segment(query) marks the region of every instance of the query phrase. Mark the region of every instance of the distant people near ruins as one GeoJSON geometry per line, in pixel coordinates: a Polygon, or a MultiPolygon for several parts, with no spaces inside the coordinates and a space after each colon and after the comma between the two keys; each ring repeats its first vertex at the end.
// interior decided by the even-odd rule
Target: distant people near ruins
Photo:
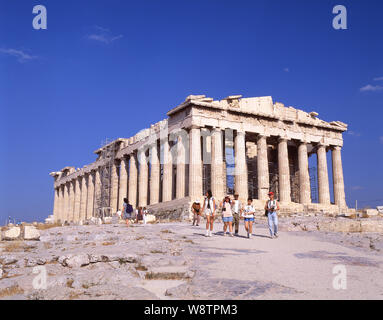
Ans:
{"type": "Polygon", "coordinates": [[[239,232],[240,215],[242,210],[242,205],[239,199],[239,194],[237,193],[235,193],[233,202],[232,203],[233,218],[233,222],[235,230],[235,235],[238,236],[239,232]]]}
{"type": "Polygon", "coordinates": [[[205,195],[204,202],[202,210],[206,218],[206,235],[207,237],[211,237],[213,229],[215,211],[216,207],[215,199],[214,198],[211,190],[208,190],[205,195]]]}
{"type": "Polygon", "coordinates": [[[129,225],[130,218],[131,220],[132,218],[133,208],[131,204],[130,205],[127,198],[124,198],[123,201],[124,201],[123,206],[123,210],[122,215],[124,220],[125,218],[127,226],[129,225]]]}
{"type": "Polygon", "coordinates": [[[146,207],[144,207],[143,210],[143,223],[146,224],[148,211],[146,207]]]}
{"type": "Polygon", "coordinates": [[[143,220],[143,209],[140,205],[140,207],[138,207],[136,216],[136,223],[140,223],[138,222],[143,220]]]}
{"type": "Polygon", "coordinates": [[[233,237],[233,228],[232,224],[233,220],[233,215],[232,210],[230,197],[228,196],[226,196],[223,200],[220,206],[222,209],[222,219],[224,224],[223,229],[223,235],[226,236],[227,228],[229,228],[229,232],[231,237],[233,237]]]}
{"type": "Polygon", "coordinates": [[[193,202],[191,209],[193,214],[193,222],[192,226],[199,226],[201,213],[201,207],[200,202],[199,200],[195,200],[197,201],[193,202]]]}
{"type": "Polygon", "coordinates": [[[243,211],[242,216],[244,219],[245,229],[247,233],[247,237],[250,239],[252,235],[253,229],[254,218],[255,213],[255,209],[253,205],[252,204],[252,199],[250,198],[248,198],[247,204],[244,208],[243,211]]]}
{"type": "Polygon", "coordinates": [[[270,237],[273,238],[277,238],[278,236],[278,219],[277,212],[280,209],[279,204],[274,198],[274,194],[273,192],[269,192],[268,194],[269,198],[266,203],[265,208],[268,220],[268,225],[270,233],[270,237]]]}

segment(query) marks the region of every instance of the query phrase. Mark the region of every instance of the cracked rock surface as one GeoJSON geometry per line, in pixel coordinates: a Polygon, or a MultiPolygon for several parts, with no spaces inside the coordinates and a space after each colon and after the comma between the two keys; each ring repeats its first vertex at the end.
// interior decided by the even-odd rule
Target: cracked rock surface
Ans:
{"type": "Polygon", "coordinates": [[[221,222],[215,223],[213,237],[206,237],[203,223],[198,227],[185,223],[164,223],[126,226],[119,224],[56,227],[40,231],[40,241],[0,241],[0,299],[216,299],[383,299],[383,233],[348,233],[319,231],[316,226],[325,222],[316,217],[304,219],[299,218],[280,219],[280,233],[278,239],[270,239],[264,220],[258,219],[251,240],[246,237],[242,221],[238,237],[223,237],[221,222]],[[336,290],[333,286],[334,277],[333,268],[338,265],[344,266],[347,273],[347,290],[336,290]]]}

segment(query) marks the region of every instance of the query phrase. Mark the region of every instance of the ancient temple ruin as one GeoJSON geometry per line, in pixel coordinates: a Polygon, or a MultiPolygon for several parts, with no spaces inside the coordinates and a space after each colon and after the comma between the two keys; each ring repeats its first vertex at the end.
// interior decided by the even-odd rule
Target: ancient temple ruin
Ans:
{"type": "Polygon", "coordinates": [[[249,196],[260,213],[270,190],[274,191],[281,204],[281,213],[299,212],[337,213],[347,209],[345,198],[341,151],[343,144],[342,133],[347,130],[347,125],[339,121],[327,122],[319,119],[316,112],[307,112],[272,101],[272,97],[243,98],[239,94],[217,101],[202,95],[191,95],[182,103],[167,113],[168,118],[159,122],[129,138],[122,138],[112,141],[95,151],[96,161],[77,170],[73,167],[66,167],[50,174],[54,179],[54,220],[62,222],[80,222],[98,216],[112,215],[123,206],[123,198],[128,198],[133,207],[144,206],[159,217],[188,218],[191,202],[202,199],[207,189],[211,189],[215,198],[221,200],[225,194],[237,193],[244,202],[249,196]],[[331,150],[334,200],[331,203],[327,160],[326,153],[331,150]],[[309,157],[316,154],[316,179],[309,178],[309,157]],[[313,190],[317,190],[318,201],[312,202],[313,190]]]}

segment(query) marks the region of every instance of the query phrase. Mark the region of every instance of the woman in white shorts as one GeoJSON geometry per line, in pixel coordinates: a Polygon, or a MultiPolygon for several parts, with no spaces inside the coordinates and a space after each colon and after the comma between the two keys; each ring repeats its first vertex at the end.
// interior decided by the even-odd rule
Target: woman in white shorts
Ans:
{"type": "Polygon", "coordinates": [[[205,215],[206,219],[206,236],[210,238],[213,230],[213,227],[215,211],[215,199],[213,198],[211,190],[208,190],[205,195],[204,203],[203,206],[202,211],[205,215]]]}

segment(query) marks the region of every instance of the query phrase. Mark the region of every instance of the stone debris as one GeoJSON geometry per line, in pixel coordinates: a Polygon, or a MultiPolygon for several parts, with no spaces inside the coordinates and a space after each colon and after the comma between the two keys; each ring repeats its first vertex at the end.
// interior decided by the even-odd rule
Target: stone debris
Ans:
{"type": "MultiPolygon", "coordinates": [[[[250,240],[245,237],[242,223],[239,237],[222,237],[222,224],[216,221],[212,238],[205,238],[203,227],[196,227],[183,223],[134,224],[130,226],[113,224],[55,227],[41,231],[40,241],[0,241],[0,292],[10,292],[1,299],[242,299],[279,298],[283,299],[306,298],[338,298],[336,290],[323,290],[309,284],[314,274],[320,276],[319,270],[330,268],[335,263],[347,264],[347,268],[367,268],[365,273],[358,271],[360,282],[354,285],[364,287],[367,282],[370,292],[363,292],[364,296],[370,297],[383,289],[378,272],[382,266],[383,234],[378,232],[371,233],[381,224],[380,218],[361,219],[313,217],[306,217],[302,214],[280,219],[280,240],[269,240],[265,218],[256,218],[254,237],[250,240]],[[47,279],[47,289],[39,290],[33,288],[33,270],[37,267],[46,269],[47,279]],[[285,276],[272,277],[268,272],[277,275],[282,264],[285,276]],[[304,265],[305,261],[323,264],[311,270],[310,264],[304,265]],[[321,231],[326,230],[340,230],[343,232],[321,231]],[[370,282],[368,276],[378,280],[370,282]],[[355,231],[365,229],[365,233],[355,231]],[[329,260],[332,265],[325,265],[329,260]],[[16,287],[20,289],[9,290],[16,287]]],[[[332,283],[327,279],[318,279],[324,283],[332,283]]],[[[359,297],[361,293],[357,291],[353,297],[359,297]]],[[[354,294],[351,289],[346,294],[354,294]]]]}

